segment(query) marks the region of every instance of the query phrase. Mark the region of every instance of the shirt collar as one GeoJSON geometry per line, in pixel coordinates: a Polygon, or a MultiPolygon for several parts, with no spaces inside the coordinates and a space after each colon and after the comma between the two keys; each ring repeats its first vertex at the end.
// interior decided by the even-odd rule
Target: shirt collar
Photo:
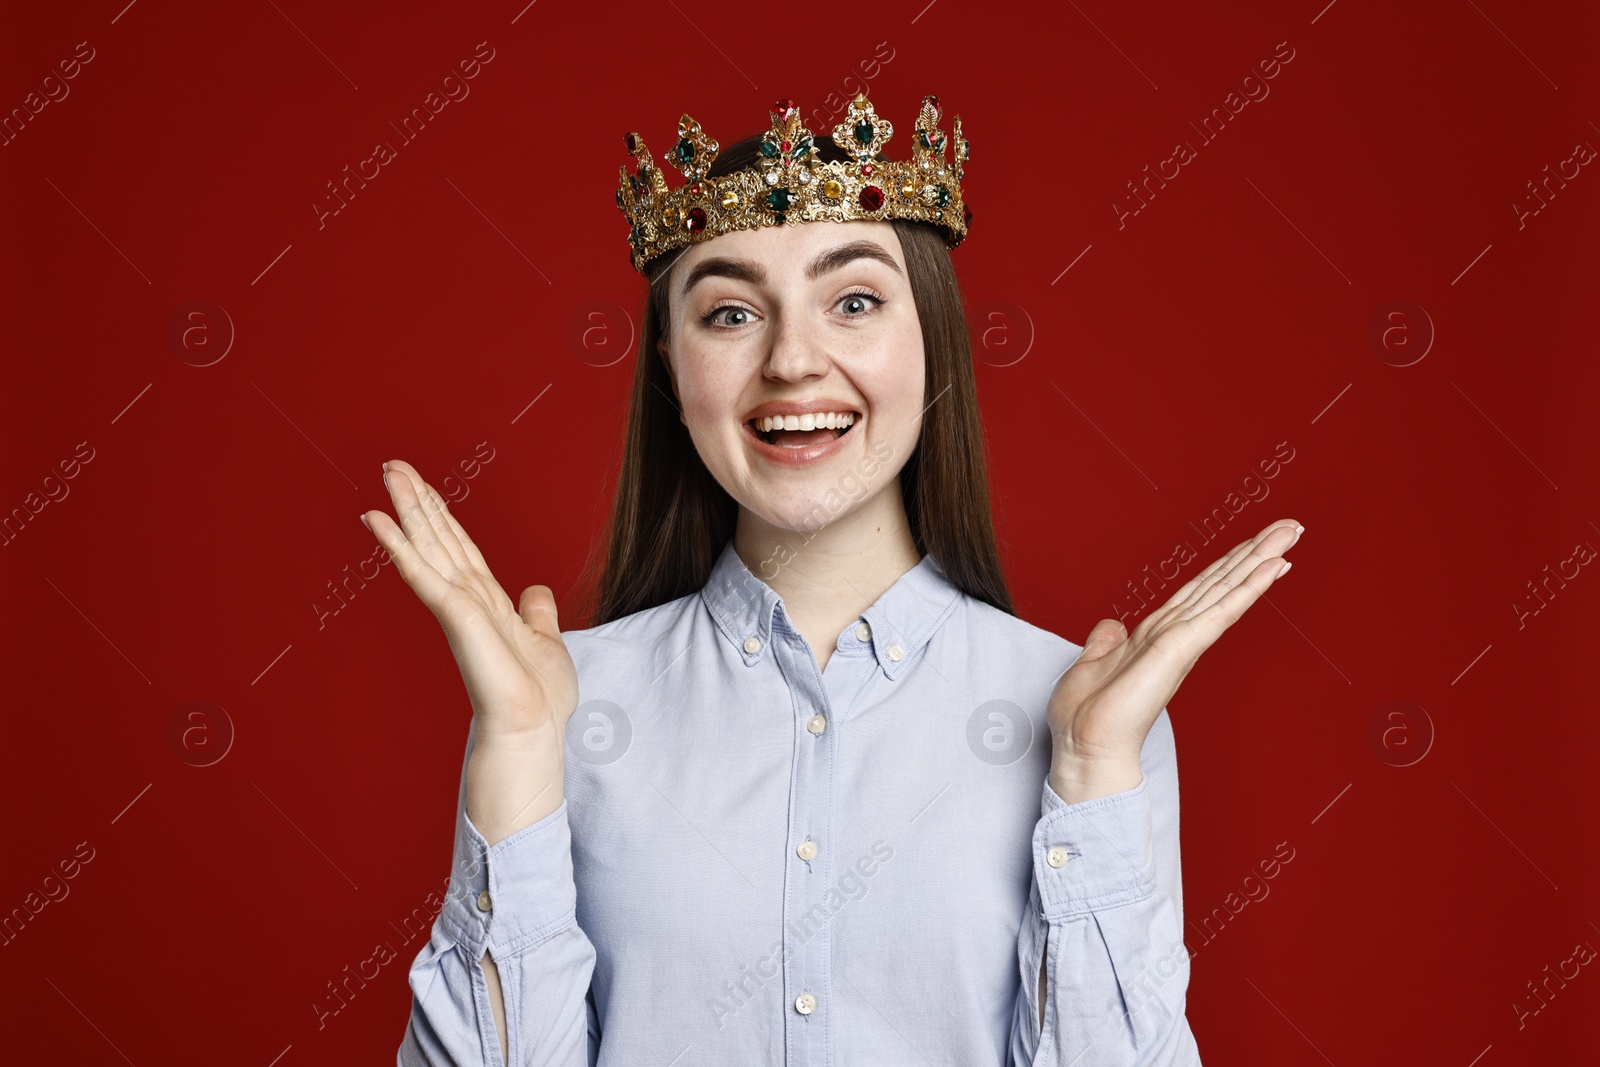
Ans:
{"type": "MultiPolygon", "coordinates": [[[[872,650],[881,669],[891,680],[908,667],[955,605],[960,593],[931,554],[926,554],[861,614],[870,627],[872,650]]],[[[729,539],[700,594],[717,625],[747,666],[760,662],[771,646],[774,615],[783,599],[746,566],[729,539]]]]}

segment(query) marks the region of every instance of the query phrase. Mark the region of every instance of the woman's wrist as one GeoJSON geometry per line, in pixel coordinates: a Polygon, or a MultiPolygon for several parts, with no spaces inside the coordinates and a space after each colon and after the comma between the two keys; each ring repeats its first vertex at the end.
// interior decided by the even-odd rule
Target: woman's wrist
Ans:
{"type": "Polygon", "coordinates": [[[1071,804],[1123,792],[1137,787],[1143,779],[1143,772],[1137,759],[1087,759],[1064,755],[1058,752],[1053,758],[1047,781],[1050,787],[1064,802],[1071,804]]]}

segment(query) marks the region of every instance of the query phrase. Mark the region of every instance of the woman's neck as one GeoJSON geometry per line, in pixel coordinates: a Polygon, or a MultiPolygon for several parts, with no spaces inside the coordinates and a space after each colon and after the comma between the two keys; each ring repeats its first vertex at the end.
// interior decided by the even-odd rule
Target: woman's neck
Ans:
{"type": "Polygon", "coordinates": [[[734,537],[734,549],[752,573],[766,582],[783,600],[786,613],[816,655],[819,670],[825,668],[838,634],[920,561],[896,480],[883,488],[853,513],[816,531],[794,531],[774,526],[741,507],[734,537]]]}

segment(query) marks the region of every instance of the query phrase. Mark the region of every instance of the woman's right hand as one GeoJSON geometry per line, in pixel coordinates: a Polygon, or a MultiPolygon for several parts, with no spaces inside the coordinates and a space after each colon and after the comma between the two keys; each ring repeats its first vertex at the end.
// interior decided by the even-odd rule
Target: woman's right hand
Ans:
{"type": "Polygon", "coordinates": [[[565,730],[579,699],[575,666],[560,634],[555,598],[547,585],[526,587],[516,608],[492,575],[480,552],[448,509],[444,499],[406,462],[394,459],[385,464],[385,478],[400,524],[380,509],[360,516],[391,557],[404,580],[439,620],[459,666],[475,715],[474,748],[468,767],[468,806],[473,822],[491,844],[559,807],[562,797],[565,730]]]}

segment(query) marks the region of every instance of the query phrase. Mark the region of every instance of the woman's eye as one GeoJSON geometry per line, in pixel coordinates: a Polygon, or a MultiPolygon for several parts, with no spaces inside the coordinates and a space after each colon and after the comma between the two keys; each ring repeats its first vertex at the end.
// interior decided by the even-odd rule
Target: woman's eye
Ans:
{"type": "Polygon", "coordinates": [[[839,306],[844,307],[848,314],[853,317],[863,315],[885,302],[873,294],[862,292],[847,294],[839,299],[839,306]]]}
{"type": "Polygon", "coordinates": [[[706,323],[719,326],[730,327],[742,326],[746,323],[749,313],[747,309],[731,305],[725,305],[714,309],[706,314],[703,318],[706,323]],[[744,316],[745,318],[730,320],[718,321],[718,317],[725,312],[732,316],[744,316]]]}

